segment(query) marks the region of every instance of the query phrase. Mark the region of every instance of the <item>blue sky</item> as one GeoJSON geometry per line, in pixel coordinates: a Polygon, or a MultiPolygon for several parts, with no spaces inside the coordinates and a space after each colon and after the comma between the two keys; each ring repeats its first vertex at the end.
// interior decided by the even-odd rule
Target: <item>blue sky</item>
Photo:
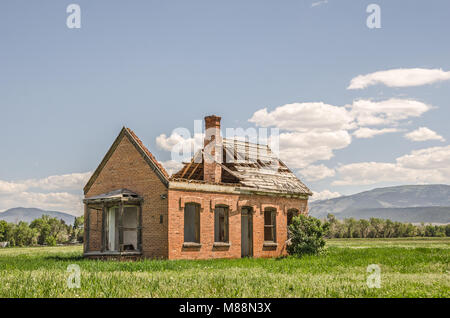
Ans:
{"type": "Polygon", "coordinates": [[[78,202],[85,179],[96,167],[123,126],[131,127],[162,163],[170,160],[170,152],[155,140],[164,133],[168,143],[174,127],[193,128],[193,121],[212,113],[222,116],[223,127],[275,127],[289,113],[299,124],[299,129],[279,127],[282,132],[297,138],[285,160],[313,191],[329,196],[354,193],[379,186],[412,183],[448,183],[450,161],[449,156],[450,80],[443,79],[450,70],[450,44],[448,40],[450,1],[370,1],[338,0],[318,1],[212,0],[118,1],[64,1],[60,0],[24,1],[9,0],[0,2],[0,128],[2,132],[0,143],[0,211],[19,205],[33,206],[77,213],[81,212],[78,202]],[[380,125],[358,124],[352,128],[329,128],[329,117],[318,127],[309,127],[304,116],[316,106],[335,117],[334,111],[346,109],[354,121],[361,120],[355,101],[372,101],[375,109],[383,101],[397,102],[414,101],[420,104],[408,104],[404,113],[371,112],[385,121],[380,125]],[[396,69],[420,69],[415,74],[430,81],[422,85],[393,84],[386,79],[402,77],[399,73],[382,74],[384,81],[359,89],[348,89],[351,80],[361,75],[396,69]],[[68,29],[66,8],[71,2],[81,6],[81,29],[68,29]],[[366,7],[373,2],[381,7],[381,29],[368,29],[366,7]],[[393,130],[368,138],[357,138],[354,132],[361,128],[393,130]],[[256,112],[265,108],[268,114],[250,122],[256,112]],[[298,159],[311,148],[318,149],[306,159],[298,159]],[[426,72],[440,69],[444,72],[442,76],[426,72]],[[417,111],[423,105],[430,106],[424,111],[417,111]],[[404,135],[425,127],[409,137],[404,135]]]}

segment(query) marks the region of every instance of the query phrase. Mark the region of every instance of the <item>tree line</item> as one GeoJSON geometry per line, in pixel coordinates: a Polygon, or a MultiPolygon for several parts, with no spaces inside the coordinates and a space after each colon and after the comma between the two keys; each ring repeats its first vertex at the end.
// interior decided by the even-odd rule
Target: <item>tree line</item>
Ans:
{"type": "Polygon", "coordinates": [[[58,244],[63,244],[74,243],[83,241],[83,231],[84,217],[75,217],[73,225],[67,224],[61,219],[54,218],[44,214],[42,217],[34,220],[29,224],[26,222],[21,221],[16,224],[0,220],[0,242],[8,242],[8,246],[32,246],[41,245],[54,246],[58,244]]]}
{"type": "Polygon", "coordinates": [[[325,220],[329,225],[326,237],[329,238],[386,238],[409,237],[450,237],[450,224],[444,225],[435,225],[422,223],[417,225],[410,223],[405,223],[394,221],[388,219],[370,218],[369,220],[363,219],[357,220],[353,218],[347,218],[343,220],[339,220],[332,214],[328,214],[325,220]]]}

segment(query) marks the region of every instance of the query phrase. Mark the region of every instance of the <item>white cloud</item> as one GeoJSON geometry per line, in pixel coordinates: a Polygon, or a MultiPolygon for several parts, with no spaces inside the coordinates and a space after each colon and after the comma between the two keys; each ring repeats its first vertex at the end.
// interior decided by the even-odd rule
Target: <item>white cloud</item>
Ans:
{"type": "Polygon", "coordinates": [[[309,165],[319,160],[330,160],[334,155],[334,150],[345,148],[351,143],[351,137],[347,130],[354,127],[353,118],[350,112],[344,107],[335,106],[318,102],[316,103],[298,103],[288,104],[278,107],[269,112],[266,108],[256,111],[249,121],[261,127],[276,127],[283,131],[288,131],[279,134],[279,156],[288,166],[294,169],[303,169],[309,165]]]}
{"type": "Polygon", "coordinates": [[[255,112],[249,121],[261,127],[275,127],[286,130],[303,132],[312,130],[331,131],[346,129],[351,128],[353,119],[350,113],[345,108],[326,104],[319,102],[314,103],[296,103],[283,105],[270,112],[267,111],[267,108],[261,109],[255,112]]]}
{"type": "Polygon", "coordinates": [[[333,192],[328,190],[323,190],[325,191],[317,192],[313,192],[313,194],[311,197],[310,201],[314,201],[330,199],[340,197],[341,195],[341,194],[337,192],[333,192]]]}
{"type": "Polygon", "coordinates": [[[6,196],[0,196],[0,210],[4,210],[15,207],[38,208],[45,210],[52,210],[64,212],[76,215],[82,215],[83,212],[82,195],[77,195],[65,192],[44,193],[30,192],[18,192],[16,193],[12,193],[6,196]]]}
{"type": "Polygon", "coordinates": [[[281,158],[290,167],[296,169],[302,169],[319,160],[330,160],[334,155],[334,150],[346,148],[351,142],[350,130],[358,129],[352,133],[358,138],[371,138],[377,135],[401,131],[391,125],[398,125],[403,120],[420,116],[433,107],[421,102],[409,99],[400,99],[394,98],[382,101],[356,100],[352,104],[344,106],[334,106],[320,102],[316,103],[293,103],[277,107],[272,111],[268,111],[266,107],[255,112],[249,121],[261,127],[275,127],[286,132],[280,133],[279,146],[279,154],[281,158]],[[379,129],[367,128],[374,125],[392,126],[379,129]]]}
{"type": "Polygon", "coordinates": [[[40,179],[30,179],[18,181],[13,181],[11,182],[0,180],[0,194],[8,193],[21,192],[31,189],[36,188],[42,190],[48,191],[61,190],[78,190],[82,189],[89,179],[93,172],[87,172],[85,173],[77,173],[61,175],[55,175],[40,179]]]}
{"type": "Polygon", "coordinates": [[[30,179],[18,181],[6,181],[0,180],[0,210],[3,210],[15,207],[33,207],[48,210],[55,210],[80,215],[82,214],[82,189],[92,174],[90,171],[85,173],[76,173],[61,175],[55,175],[40,179],[30,179]]]}
{"type": "Polygon", "coordinates": [[[353,132],[353,135],[357,138],[371,138],[377,135],[379,135],[389,133],[397,132],[400,130],[396,128],[370,129],[372,128],[363,127],[353,132]]]}
{"type": "Polygon", "coordinates": [[[347,147],[351,142],[351,136],[347,131],[343,130],[338,131],[322,132],[312,131],[304,132],[283,133],[279,135],[279,146],[281,159],[290,167],[296,169],[301,169],[319,160],[329,160],[334,156],[333,151],[347,147]]]}
{"type": "Polygon", "coordinates": [[[421,127],[417,129],[404,135],[407,139],[414,141],[419,141],[436,140],[440,141],[445,142],[445,139],[434,131],[426,127],[421,127]]]}
{"type": "Polygon", "coordinates": [[[396,181],[413,182],[420,181],[417,179],[420,175],[414,175],[414,171],[410,171],[393,163],[369,162],[361,162],[359,163],[354,163],[341,166],[337,168],[340,178],[337,180],[332,182],[332,185],[365,185],[383,182],[391,182],[396,181]]]}
{"type": "Polygon", "coordinates": [[[347,89],[362,89],[372,85],[381,84],[391,87],[409,87],[430,84],[440,81],[450,80],[450,71],[446,72],[441,69],[432,69],[412,68],[410,69],[395,69],[383,71],[380,71],[364,75],[360,75],[352,79],[350,84],[347,89]]]}
{"type": "Polygon", "coordinates": [[[315,7],[320,6],[324,4],[327,4],[328,2],[328,0],[319,0],[321,1],[313,2],[311,5],[311,7],[315,7]]]}
{"type": "Polygon", "coordinates": [[[17,183],[0,180],[0,194],[6,194],[24,191],[27,187],[26,185],[17,183]]]}
{"type": "Polygon", "coordinates": [[[339,179],[331,183],[334,185],[366,185],[387,182],[413,183],[417,184],[424,183],[447,183],[450,179],[450,145],[443,147],[435,147],[412,151],[410,154],[397,158],[395,163],[371,162],[363,162],[344,165],[337,168],[339,179]]]}
{"type": "Polygon", "coordinates": [[[432,108],[432,106],[415,100],[393,98],[387,100],[375,102],[370,100],[355,100],[352,105],[345,106],[351,110],[351,113],[356,119],[359,126],[387,125],[392,124],[396,124],[400,121],[412,117],[419,117],[432,108]]]}
{"type": "Polygon", "coordinates": [[[322,164],[320,165],[311,165],[299,171],[300,173],[306,180],[311,181],[315,181],[324,179],[329,177],[333,177],[335,174],[335,170],[329,168],[322,164]]]}
{"type": "Polygon", "coordinates": [[[51,191],[54,190],[77,190],[81,189],[85,186],[92,174],[92,172],[88,172],[84,173],[76,173],[61,175],[55,175],[40,179],[33,179],[22,181],[23,184],[27,186],[27,188],[38,188],[51,191]]]}
{"type": "Polygon", "coordinates": [[[416,169],[421,169],[425,170],[429,169],[436,170],[446,169],[450,169],[450,146],[445,146],[441,147],[434,147],[417,150],[412,151],[410,154],[402,156],[397,159],[397,163],[402,166],[407,168],[416,169]]]}
{"type": "Polygon", "coordinates": [[[174,173],[178,172],[183,166],[183,164],[174,160],[167,160],[169,161],[161,162],[160,162],[168,173],[171,175],[174,173]]]}
{"type": "Polygon", "coordinates": [[[194,138],[189,135],[184,136],[176,132],[172,132],[172,133],[168,138],[166,134],[162,134],[156,138],[157,146],[164,150],[171,151],[173,150],[175,146],[180,147],[189,147],[186,149],[191,149],[193,153],[203,146],[203,138],[204,140],[203,134],[195,134],[194,138]]]}

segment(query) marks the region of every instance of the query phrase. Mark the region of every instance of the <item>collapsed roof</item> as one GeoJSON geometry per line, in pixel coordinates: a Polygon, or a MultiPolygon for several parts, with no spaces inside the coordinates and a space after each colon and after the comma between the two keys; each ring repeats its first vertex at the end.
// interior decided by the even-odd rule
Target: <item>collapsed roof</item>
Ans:
{"type": "MultiPolygon", "coordinates": [[[[219,164],[222,170],[221,179],[221,183],[226,184],[236,184],[243,188],[247,188],[258,191],[293,194],[300,194],[313,195],[309,188],[301,181],[290,170],[271,150],[267,145],[262,145],[234,139],[224,139],[222,143],[223,147],[223,160],[219,164]]],[[[196,153],[189,163],[184,163],[183,169],[172,175],[171,180],[175,180],[179,181],[188,180],[204,181],[204,158],[209,154],[203,149],[196,153]]]]}

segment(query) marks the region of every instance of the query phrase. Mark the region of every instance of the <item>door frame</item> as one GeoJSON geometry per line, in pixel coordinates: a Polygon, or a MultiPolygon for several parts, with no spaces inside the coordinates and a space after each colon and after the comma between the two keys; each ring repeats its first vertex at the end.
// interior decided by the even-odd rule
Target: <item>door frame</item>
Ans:
{"type": "Polygon", "coordinates": [[[241,210],[241,258],[248,257],[253,257],[253,216],[254,212],[252,207],[242,207],[241,210]],[[242,235],[244,215],[246,215],[247,221],[247,226],[248,238],[247,242],[248,248],[248,254],[246,255],[243,254],[243,248],[242,235]]]}

